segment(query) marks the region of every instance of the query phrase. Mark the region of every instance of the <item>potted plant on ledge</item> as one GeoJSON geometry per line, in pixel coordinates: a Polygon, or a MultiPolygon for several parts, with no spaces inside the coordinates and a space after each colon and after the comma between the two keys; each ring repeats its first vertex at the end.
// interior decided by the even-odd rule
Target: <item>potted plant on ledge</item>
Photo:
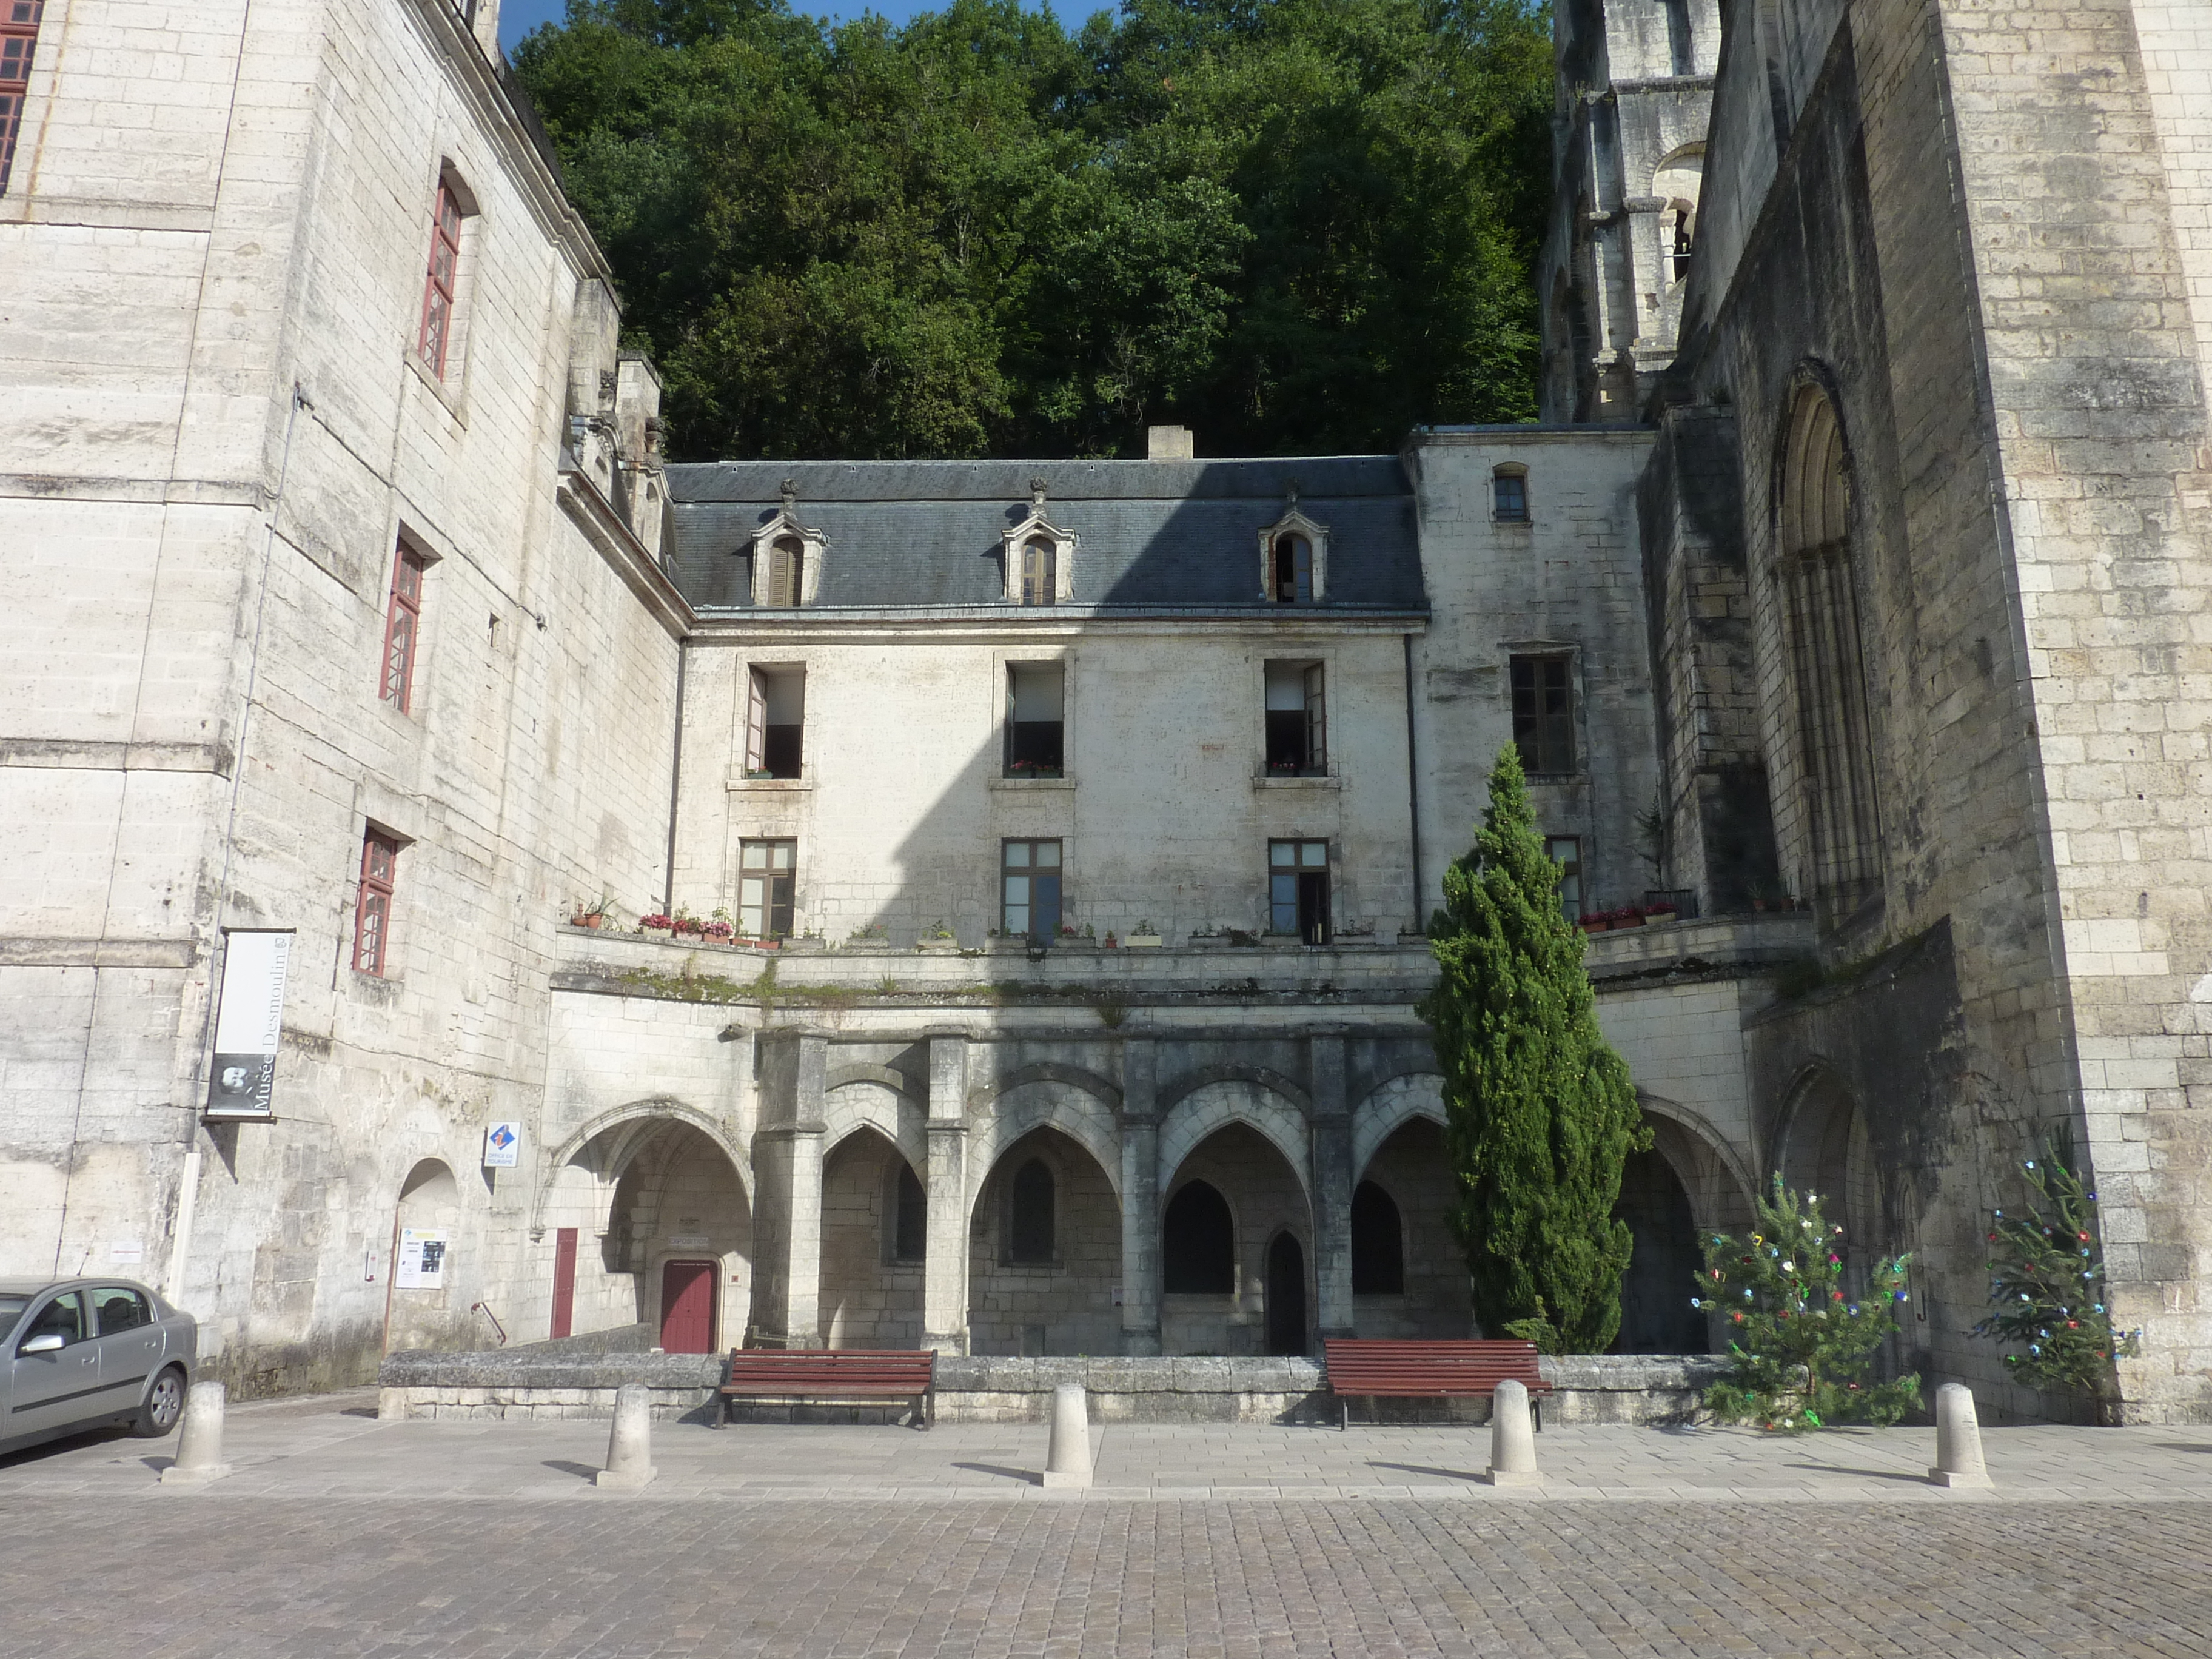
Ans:
{"type": "Polygon", "coordinates": [[[639,928],[647,937],[663,940],[672,938],[674,927],[674,920],[665,913],[654,913],[640,917],[639,928]]]}
{"type": "Polygon", "coordinates": [[[1141,920],[1123,941],[1124,948],[1158,948],[1163,941],[1149,920],[1141,920]]]}
{"type": "Polygon", "coordinates": [[[957,937],[941,918],[932,921],[923,930],[915,947],[920,952],[927,954],[951,954],[957,951],[958,946],[957,937]]]}

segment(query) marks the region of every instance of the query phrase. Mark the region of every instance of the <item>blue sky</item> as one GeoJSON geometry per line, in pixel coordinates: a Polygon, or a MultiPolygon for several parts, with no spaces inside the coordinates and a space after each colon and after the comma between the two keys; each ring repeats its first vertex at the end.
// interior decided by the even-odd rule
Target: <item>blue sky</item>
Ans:
{"type": "MultiPolygon", "coordinates": [[[[793,0],[794,9],[811,15],[827,15],[836,21],[845,21],[872,10],[896,22],[903,22],[920,11],[940,8],[944,0],[793,0]]],[[[510,52],[521,37],[543,22],[559,21],[565,14],[565,0],[502,0],[500,19],[501,44],[510,52]]],[[[1112,9],[1112,0],[1079,0],[1079,3],[1054,5],[1051,9],[1066,17],[1085,18],[1097,9],[1112,9]]]]}

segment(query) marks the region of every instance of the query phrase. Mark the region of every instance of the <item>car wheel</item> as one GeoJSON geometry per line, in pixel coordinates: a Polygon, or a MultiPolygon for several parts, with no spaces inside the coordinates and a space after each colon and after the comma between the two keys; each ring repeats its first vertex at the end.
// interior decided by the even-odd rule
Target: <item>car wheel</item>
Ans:
{"type": "Polygon", "coordinates": [[[186,1381],[181,1369],[173,1366],[160,1373],[131,1425],[131,1433],[140,1437],[162,1437],[176,1427],[183,1411],[186,1381]]]}

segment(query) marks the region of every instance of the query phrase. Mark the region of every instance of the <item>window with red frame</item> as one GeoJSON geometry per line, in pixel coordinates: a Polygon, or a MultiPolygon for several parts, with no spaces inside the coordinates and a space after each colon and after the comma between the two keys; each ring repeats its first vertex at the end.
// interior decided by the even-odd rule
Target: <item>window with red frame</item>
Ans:
{"type": "Polygon", "coordinates": [[[400,848],[396,840],[372,830],[365,836],[357,904],[353,966],[359,972],[382,976],[387,972],[390,933],[396,865],[400,848]]]}
{"type": "Polygon", "coordinates": [[[404,714],[411,712],[411,679],[418,636],[424,562],[420,555],[402,544],[395,558],[390,597],[379,696],[404,714]]]}
{"type": "Polygon", "coordinates": [[[9,179],[23,107],[44,0],[0,0],[0,191],[4,191],[9,179]]]}
{"type": "Polygon", "coordinates": [[[452,186],[441,181],[437,194],[418,348],[422,358],[434,374],[444,378],[453,318],[456,278],[459,265],[462,209],[452,186]]]}

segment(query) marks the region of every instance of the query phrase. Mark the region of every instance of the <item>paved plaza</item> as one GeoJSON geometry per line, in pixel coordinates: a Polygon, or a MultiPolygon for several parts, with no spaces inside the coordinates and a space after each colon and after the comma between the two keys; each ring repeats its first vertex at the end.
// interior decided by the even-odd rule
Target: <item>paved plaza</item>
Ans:
{"type": "Polygon", "coordinates": [[[226,1446],[234,1474],[202,1491],[158,1484],[173,1445],[100,1435],[0,1460],[0,1590],[11,1652],[46,1656],[311,1656],[1059,1655],[2191,1655],[2212,1654],[2212,1429],[1986,1431],[1994,1492],[1944,1492],[1924,1484],[1933,1431],[1907,1428],[1780,1440],[1738,1431],[1551,1427],[1538,1441],[1546,1482],[1533,1494],[1482,1485],[1483,1431],[1118,1425],[1095,1431],[1099,1484],[1083,1494],[1042,1491],[1042,1426],[655,1428],[656,1482],[640,1495],[601,1492],[587,1478],[605,1454],[604,1423],[377,1422],[367,1393],[234,1407],[226,1446]]]}

